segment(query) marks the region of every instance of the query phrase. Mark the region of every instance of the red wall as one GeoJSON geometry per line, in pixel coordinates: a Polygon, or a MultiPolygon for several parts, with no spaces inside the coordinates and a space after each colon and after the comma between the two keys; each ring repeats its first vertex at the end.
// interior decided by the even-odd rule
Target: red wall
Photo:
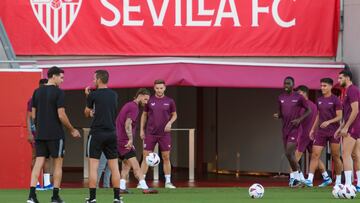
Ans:
{"type": "Polygon", "coordinates": [[[0,69],[0,91],[1,95],[0,104],[0,173],[0,188],[29,188],[30,179],[31,147],[27,141],[26,116],[27,102],[32,95],[34,89],[38,86],[38,82],[41,76],[41,72],[5,72],[0,69]]]}

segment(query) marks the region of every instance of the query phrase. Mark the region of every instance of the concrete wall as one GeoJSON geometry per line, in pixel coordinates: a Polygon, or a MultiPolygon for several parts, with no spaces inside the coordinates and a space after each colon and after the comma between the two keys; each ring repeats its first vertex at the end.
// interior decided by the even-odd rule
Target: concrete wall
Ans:
{"type": "Polygon", "coordinates": [[[355,81],[358,84],[360,84],[360,36],[360,26],[359,22],[360,16],[360,0],[345,0],[344,3],[344,40],[343,38],[344,43],[343,47],[344,53],[344,57],[343,61],[349,64],[353,73],[354,73],[355,81]]]}

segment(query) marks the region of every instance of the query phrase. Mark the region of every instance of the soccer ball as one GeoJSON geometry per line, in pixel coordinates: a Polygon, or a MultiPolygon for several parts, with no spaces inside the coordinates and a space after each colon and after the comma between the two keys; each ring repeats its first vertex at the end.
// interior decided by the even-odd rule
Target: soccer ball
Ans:
{"type": "Polygon", "coordinates": [[[340,195],[343,197],[341,198],[350,199],[354,199],[356,196],[356,191],[355,191],[353,186],[349,186],[345,185],[339,192],[339,196],[340,195]]]}
{"type": "Polygon", "coordinates": [[[264,187],[261,185],[257,183],[253,184],[251,187],[250,185],[249,191],[249,195],[250,197],[255,199],[262,198],[264,194],[264,187]]]}
{"type": "Polygon", "coordinates": [[[344,187],[344,185],[340,184],[339,185],[335,185],[333,188],[332,193],[333,197],[337,199],[342,198],[343,198],[342,194],[340,194],[340,192],[344,187]]]}
{"type": "Polygon", "coordinates": [[[157,166],[160,162],[160,158],[156,153],[152,152],[151,154],[150,152],[148,156],[146,156],[146,161],[147,165],[153,167],[157,166]]]}

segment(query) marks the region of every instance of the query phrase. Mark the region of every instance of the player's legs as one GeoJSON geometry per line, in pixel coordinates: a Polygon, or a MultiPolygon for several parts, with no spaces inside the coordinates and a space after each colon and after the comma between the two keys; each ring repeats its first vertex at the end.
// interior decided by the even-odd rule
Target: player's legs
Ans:
{"type": "Polygon", "coordinates": [[[297,161],[295,155],[296,147],[296,143],[292,142],[288,142],[286,145],[285,149],[285,153],[288,160],[290,164],[290,166],[293,172],[298,172],[300,169],[299,163],[297,161]]]}
{"type": "Polygon", "coordinates": [[[357,139],[354,150],[353,151],[352,155],[354,163],[354,169],[356,172],[357,182],[356,186],[357,192],[360,192],[360,139],[357,139]]]}
{"type": "Polygon", "coordinates": [[[46,158],[44,157],[36,157],[34,165],[32,171],[31,176],[31,180],[30,187],[36,187],[40,173],[42,169],[46,158]]]}
{"type": "Polygon", "coordinates": [[[89,188],[96,188],[96,185],[98,173],[97,173],[99,165],[99,159],[93,158],[89,158],[89,188]]]}
{"type": "Polygon", "coordinates": [[[137,157],[133,157],[128,159],[128,163],[133,170],[135,177],[138,179],[140,187],[144,190],[148,190],[149,188],[145,181],[144,176],[141,169],[139,164],[136,158],[137,157]]]}
{"type": "Polygon", "coordinates": [[[295,157],[296,161],[298,161],[299,162],[302,157],[303,154],[304,153],[297,150],[295,152],[295,157]]]}
{"type": "Polygon", "coordinates": [[[146,135],[144,141],[143,153],[143,157],[141,165],[141,169],[143,174],[144,174],[144,178],[146,175],[148,170],[148,166],[146,162],[146,158],[149,154],[149,153],[153,152],[154,149],[156,144],[158,143],[158,140],[156,136],[148,135],[146,135]]]}
{"type": "Polygon", "coordinates": [[[355,143],[356,145],[356,140],[352,137],[348,135],[348,136],[343,137],[343,149],[342,147],[343,154],[342,152],[344,169],[345,179],[345,185],[351,185],[352,183],[352,175],[353,171],[352,160],[352,152],[354,151],[355,143]]]}
{"type": "Polygon", "coordinates": [[[65,148],[65,142],[63,139],[59,139],[61,140],[48,141],[48,146],[50,153],[51,158],[52,156],[53,162],[53,166],[54,170],[53,177],[54,186],[53,191],[53,195],[51,198],[51,202],[54,203],[63,203],[64,201],[60,198],[59,193],[60,185],[61,187],[62,173],[63,159],[65,148]]]}
{"type": "Polygon", "coordinates": [[[109,134],[105,140],[104,143],[104,147],[103,151],[108,161],[108,166],[110,170],[112,175],[111,176],[112,183],[114,195],[114,202],[116,202],[120,201],[120,175],[118,161],[118,160],[117,137],[115,133],[113,134],[109,134]]]}
{"type": "Polygon", "coordinates": [[[129,175],[129,174],[131,167],[128,160],[124,159],[122,162],[122,167],[120,175],[121,176],[120,183],[120,190],[124,192],[125,192],[127,188],[126,187],[126,181],[129,175]]]}
{"type": "Polygon", "coordinates": [[[163,161],[163,169],[165,177],[165,187],[171,189],[175,189],[176,187],[172,184],[171,179],[171,164],[170,160],[171,142],[171,136],[169,135],[165,135],[167,136],[163,136],[159,137],[159,146],[161,153],[163,161]]]}
{"type": "Polygon", "coordinates": [[[336,185],[341,184],[341,174],[343,170],[343,165],[340,156],[340,143],[330,143],[331,152],[332,160],[334,163],[334,169],[336,177],[336,181],[335,183],[336,185]]]}
{"type": "Polygon", "coordinates": [[[141,170],[143,174],[144,178],[146,176],[148,169],[149,166],[147,164],[145,158],[152,152],[144,149],[143,152],[143,157],[141,165],[141,170]]]}
{"type": "Polygon", "coordinates": [[[45,161],[45,163],[43,169],[44,175],[43,173],[44,189],[48,190],[52,190],[53,189],[53,185],[51,184],[50,175],[50,171],[51,159],[49,158],[48,157],[45,161]]]}
{"type": "Polygon", "coordinates": [[[309,172],[308,178],[306,182],[306,185],[311,187],[313,186],[313,182],[314,174],[319,165],[319,162],[320,156],[324,147],[322,146],[314,145],[312,149],[311,159],[310,163],[309,172]]]}

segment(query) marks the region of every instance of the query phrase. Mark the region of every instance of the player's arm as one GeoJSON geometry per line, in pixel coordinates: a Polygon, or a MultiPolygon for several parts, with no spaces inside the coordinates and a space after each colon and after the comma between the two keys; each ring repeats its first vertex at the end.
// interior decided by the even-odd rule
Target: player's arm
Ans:
{"type": "Polygon", "coordinates": [[[278,112],[274,113],[273,116],[275,119],[281,119],[282,118],[281,105],[279,101],[278,102],[278,112]]]}
{"type": "Polygon", "coordinates": [[[84,114],[86,118],[92,117],[92,109],[91,109],[87,107],[85,107],[84,112],[84,114]]]}
{"type": "Polygon", "coordinates": [[[350,116],[348,120],[345,124],[343,128],[341,129],[340,134],[342,136],[347,136],[348,134],[349,127],[352,125],[356,118],[359,112],[358,103],[358,101],[356,101],[351,103],[351,112],[350,116]]]}
{"type": "Polygon", "coordinates": [[[336,110],[336,117],[333,118],[333,119],[323,122],[320,126],[321,128],[325,128],[329,125],[333,123],[337,123],[341,121],[342,117],[342,110],[336,110]]]}
{"type": "Polygon", "coordinates": [[[171,130],[172,124],[176,121],[177,117],[177,112],[172,112],[171,114],[171,118],[168,122],[165,128],[165,132],[170,132],[171,130]]]}
{"type": "Polygon", "coordinates": [[[314,138],[314,133],[317,129],[319,125],[319,112],[316,117],[313,125],[310,131],[309,136],[312,141],[314,138]]]}
{"type": "Polygon", "coordinates": [[[144,139],[145,137],[145,125],[147,121],[148,113],[149,112],[143,111],[142,116],[141,114],[140,129],[140,135],[141,139],[144,139]]]}
{"type": "Polygon", "coordinates": [[[26,116],[26,121],[28,134],[28,138],[27,139],[29,143],[33,143],[34,139],[32,132],[31,125],[32,116],[32,112],[27,111],[26,116]]]}
{"type": "Polygon", "coordinates": [[[84,91],[87,101],[87,104],[84,110],[84,114],[86,118],[93,117],[93,108],[92,110],[93,105],[93,101],[91,96],[89,96],[91,91],[90,92],[90,87],[86,87],[84,91]]]}
{"type": "Polygon", "coordinates": [[[63,125],[66,127],[73,137],[81,137],[79,132],[72,126],[65,112],[65,108],[58,108],[58,116],[63,125]]]}
{"type": "Polygon", "coordinates": [[[128,149],[132,148],[133,142],[132,125],[132,121],[133,123],[132,119],[128,118],[127,118],[125,122],[125,129],[127,136],[129,140],[127,144],[124,146],[128,149]]]}

